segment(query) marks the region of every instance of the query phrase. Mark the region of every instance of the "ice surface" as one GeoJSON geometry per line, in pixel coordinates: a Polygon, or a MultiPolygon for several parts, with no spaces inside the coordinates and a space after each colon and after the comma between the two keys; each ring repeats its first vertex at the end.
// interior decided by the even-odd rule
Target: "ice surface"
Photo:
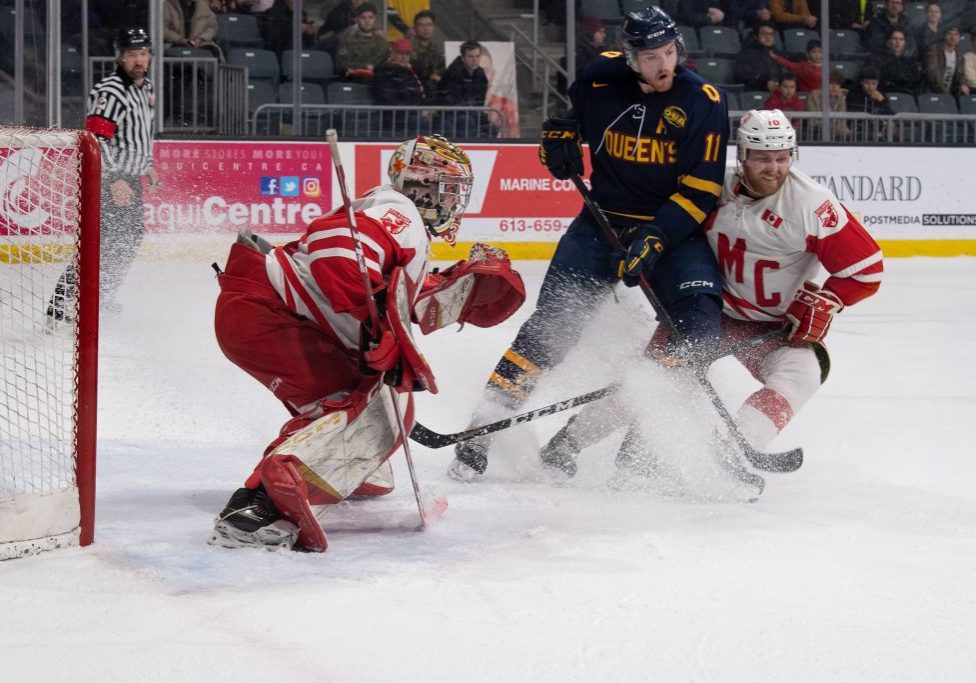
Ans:
{"type": "MultiPolygon", "coordinates": [[[[420,534],[402,457],[396,460],[399,489],[387,500],[342,505],[329,531],[330,549],[325,555],[218,549],[205,544],[213,518],[287,416],[269,393],[222,358],[212,336],[212,306],[218,291],[208,264],[212,259],[136,262],[121,296],[124,311],[102,323],[96,545],[0,564],[0,679],[8,681],[202,681],[963,680],[972,677],[976,620],[976,464],[973,444],[976,259],[889,259],[880,295],[842,313],[830,333],[833,371],[827,384],[774,445],[780,448],[804,445],[807,463],[796,474],[767,476],[767,490],[757,504],[671,500],[647,491],[625,493],[608,489],[616,441],[585,450],[577,479],[559,488],[542,479],[534,452],[567,416],[550,416],[506,433],[483,481],[462,486],[444,475],[453,453],[414,446],[414,457],[424,486],[438,486],[451,500],[447,514],[420,534]]],[[[438,396],[419,396],[419,420],[438,432],[463,430],[489,371],[529,310],[496,329],[444,330],[420,340],[442,387],[438,396]]],[[[648,317],[644,302],[625,293],[604,319],[614,323],[594,333],[603,359],[579,353],[540,390],[533,407],[602,386],[641,343],[648,317]]],[[[754,387],[747,376],[723,365],[716,379],[728,400],[742,400],[754,387]]],[[[630,378],[648,382],[646,415],[673,416],[673,400],[633,369],[630,378]]],[[[544,265],[522,264],[533,302],[544,265]]]]}

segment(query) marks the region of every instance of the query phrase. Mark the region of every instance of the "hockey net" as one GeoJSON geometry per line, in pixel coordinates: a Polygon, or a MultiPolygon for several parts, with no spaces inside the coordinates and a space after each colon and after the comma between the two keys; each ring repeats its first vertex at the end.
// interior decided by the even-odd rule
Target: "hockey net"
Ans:
{"type": "Polygon", "coordinates": [[[86,131],[0,127],[0,361],[2,365],[0,395],[0,561],[77,543],[85,546],[93,541],[99,244],[100,160],[97,140],[86,131]],[[70,292],[58,300],[58,315],[48,315],[54,292],[69,272],[70,292]]]}

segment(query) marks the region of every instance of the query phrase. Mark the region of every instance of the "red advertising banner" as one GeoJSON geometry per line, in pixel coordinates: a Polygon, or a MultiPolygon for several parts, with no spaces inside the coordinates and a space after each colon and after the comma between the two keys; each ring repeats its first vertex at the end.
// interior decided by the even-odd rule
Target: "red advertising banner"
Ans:
{"type": "MultiPolygon", "coordinates": [[[[471,158],[475,182],[470,203],[462,221],[460,240],[555,242],[580,210],[582,201],[572,182],[555,180],[538,160],[537,145],[485,145],[465,144],[464,148],[471,158]]],[[[388,161],[396,144],[358,144],[356,148],[355,192],[359,194],[387,180],[385,174],[388,161]]]]}
{"type": "Polygon", "coordinates": [[[204,232],[234,232],[246,226],[260,232],[301,232],[310,221],[332,207],[332,166],[330,149],[326,143],[268,142],[158,141],[154,147],[154,166],[159,174],[161,185],[147,190],[144,197],[147,231],[167,233],[204,232]]]}

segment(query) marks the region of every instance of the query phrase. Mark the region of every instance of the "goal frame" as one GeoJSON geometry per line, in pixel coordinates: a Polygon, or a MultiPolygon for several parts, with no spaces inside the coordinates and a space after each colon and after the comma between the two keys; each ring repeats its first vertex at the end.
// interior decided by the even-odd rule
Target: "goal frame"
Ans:
{"type": "MultiPolygon", "coordinates": [[[[34,128],[12,125],[0,126],[0,134],[13,136],[37,136],[38,141],[31,146],[73,149],[77,157],[77,221],[75,225],[74,248],[66,253],[74,266],[77,303],[73,311],[74,317],[71,362],[72,393],[68,404],[71,417],[70,432],[65,434],[65,441],[70,440],[69,449],[74,477],[73,485],[62,489],[62,495],[70,492],[78,497],[78,527],[21,539],[16,536],[0,542],[0,560],[27,556],[67,545],[87,546],[94,542],[97,426],[97,401],[100,259],[101,151],[95,135],[91,131],[50,128],[34,128]],[[44,134],[50,134],[50,145],[45,145],[44,134]],[[67,134],[72,137],[54,139],[67,134]]],[[[14,257],[30,259],[34,257],[29,246],[14,257]]],[[[28,499],[20,514],[30,515],[31,503],[28,499]]],[[[18,513],[16,506],[13,511],[15,521],[18,513]]]]}

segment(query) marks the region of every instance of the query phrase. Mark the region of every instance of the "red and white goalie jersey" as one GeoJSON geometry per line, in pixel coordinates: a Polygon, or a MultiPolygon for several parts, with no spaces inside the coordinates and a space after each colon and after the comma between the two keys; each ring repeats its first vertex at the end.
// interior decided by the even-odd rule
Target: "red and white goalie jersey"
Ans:
{"type": "MultiPolygon", "coordinates": [[[[368,317],[367,301],[345,210],[341,207],[313,221],[300,239],[275,248],[265,256],[268,276],[275,290],[293,312],[315,321],[327,333],[348,349],[359,349],[360,323],[368,317]]],[[[373,291],[379,291],[394,268],[402,266],[409,279],[408,288],[414,298],[429,269],[429,235],[417,209],[411,200],[387,184],[373,189],[351,204],[357,220],[358,233],[373,291]]]]}
{"type": "Polygon", "coordinates": [[[788,306],[805,281],[815,279],[821,265],[830,273],[822,287],[835,293],[846,307],[872,295],[879,287],[883,267],[881,250],[861,224],[833,194],[793,166],[781,190],[768,197],[753,200],[747,196],[734,171],[728,172],[719,208],[706,221],[705,231],[723,275],[724,314],[736,319],[760,322],[783,321],[788,306]]]}

